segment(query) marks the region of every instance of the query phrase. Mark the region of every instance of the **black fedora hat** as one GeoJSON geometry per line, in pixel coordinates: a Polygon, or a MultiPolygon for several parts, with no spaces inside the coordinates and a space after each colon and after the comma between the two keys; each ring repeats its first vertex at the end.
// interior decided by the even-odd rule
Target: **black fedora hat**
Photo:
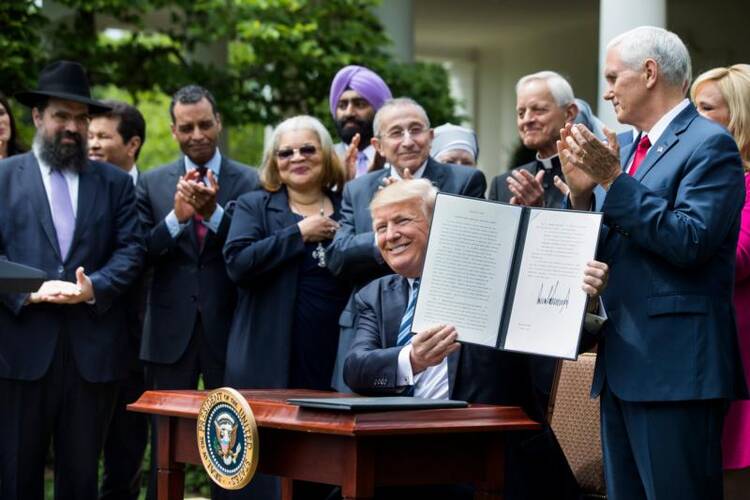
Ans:
{"type": "Polygon", "coordinates": [[[39,76],[36,90],[16,93],[14,97],[23,104],[30,107],[36,106],[43,99],[50,98],[57,98],[82,103],[88,105],[90,113],[94,114],[110,111],[110,107],[97,100],[92,100],[88,81],[85,70],[80,63],[62,60],[51,63],[44,67],[39,76]]]}

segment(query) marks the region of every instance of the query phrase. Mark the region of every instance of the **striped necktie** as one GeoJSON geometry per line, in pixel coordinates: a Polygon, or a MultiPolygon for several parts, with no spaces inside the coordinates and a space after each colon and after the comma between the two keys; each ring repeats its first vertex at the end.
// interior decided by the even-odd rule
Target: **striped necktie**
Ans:
{"type": "Polygon", "coordinates": [[[406,310],[402,318],[397,339],[397,346],[403,346],[407,344],[411,341],[411,328],[412,326],[420,280],[418,277],[413,282],[412,289],[406,310]]]}

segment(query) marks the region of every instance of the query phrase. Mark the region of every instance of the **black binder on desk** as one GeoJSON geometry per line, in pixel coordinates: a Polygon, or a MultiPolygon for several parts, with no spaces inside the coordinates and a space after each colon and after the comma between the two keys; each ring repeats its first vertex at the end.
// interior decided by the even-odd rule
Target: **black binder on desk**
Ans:
{"type": "Polygon", "coordinates": [[[406,410],[454,408],[463,408],[468,406],[468,402],[455,400],[439,400],[411,397],[397,397],[362,397],[340,398],[292,398],[287,401],[305,408],[325,409],[350,412],[406,410]]]}
{"type": "Polygon", "coordinates": [[[47,276],[44,271],[31,267],[7,261],[0,261],[0,293],[17,293],[34,292],[38,290],[42,283],[46,280],[47,276]]]}

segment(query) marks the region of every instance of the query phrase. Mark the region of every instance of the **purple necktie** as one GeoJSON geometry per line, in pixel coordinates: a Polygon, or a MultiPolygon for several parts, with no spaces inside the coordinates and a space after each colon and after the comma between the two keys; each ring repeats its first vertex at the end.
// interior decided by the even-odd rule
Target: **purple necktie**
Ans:
{"type": "Polygon", "coordinates": [[[50,183],[51,191],[50,195],[51,201],[52,216],[57,235],[61,255],[63,262],[66,258],[71,246],[75,225],[75,217],[68,187],[66,180],[61,171],[52,168],[50,176],[50,183]]]}
{"type": "Polygon", "coordinates": [[[356,176],[358,177],[367,173],[369,165],[369,161],[366,154],[362,151],[357,152],[357,171],[356,176]]]}

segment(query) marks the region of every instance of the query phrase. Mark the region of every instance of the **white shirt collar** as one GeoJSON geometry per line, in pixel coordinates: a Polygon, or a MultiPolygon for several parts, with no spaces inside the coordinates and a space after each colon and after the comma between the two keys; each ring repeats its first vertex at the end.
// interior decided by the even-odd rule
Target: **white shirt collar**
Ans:
{"type": "MultiPolygon", "coordinates": [[[[222,158],[221,154],[218,148],[217,148],[213,156],[205,165],[209,169],[210,169],[217,178],[219,177],[222,158]]],[[[185,168],[186,172],[198,168],[198,167],[188,156],[184,156],[185,164],[185,168]]]]}
{"type": "Polygon", "coordinates": [[[553,159],[558,157],[558,155],[556,154],[546,158],[541,158],[538,152],[536,154],[536,160],[540,162],[545,170],[552,170],[554,166],[553,161],[553,159]]]}
{"type": "Polygon", "coordinates": [[[669,111],[661,117],[647,133],[651,145],[654,145],[660,138],[676,116],[688,106],[691,102],[686,98],[681,101],[669,111]]]}
{"type": "Polygon", "coordinates": [[[133,184],[136,185],[138,180],[139,174],[138,170],[136,165],[134,164],[132,168],[130,169],[129,174],[133,180],[133,184]]]}
{"type": "MultiPolygon", "coordinates": [[[[411,174],[414,179],[419,179],[423,177],[426,168],[427,160],[415,171],[411,174]]],[[[387,164],[390,168],[390,177],[394,178],[398,180],[402,180],[402,178],[399,174],[397,169],[392,166],[393,165],[387,164]]]]}

